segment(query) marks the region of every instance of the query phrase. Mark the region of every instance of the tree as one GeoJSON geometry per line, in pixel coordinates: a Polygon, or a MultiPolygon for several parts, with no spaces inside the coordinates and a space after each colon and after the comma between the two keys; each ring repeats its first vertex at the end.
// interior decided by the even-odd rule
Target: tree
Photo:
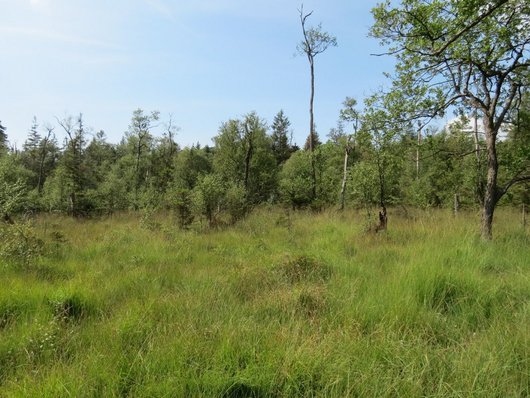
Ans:
{"type": "Polygon", "coordinates": [[[140,190],[145,184],[148,174],[148,166],[146,162],[145,154],[151,150],[153,138],[150,131],[154,127],[154,123],[159,120],[159,111],[154,111],[146,115],[142,109],[138,109],[133,112],[133,116],[127,133],[128,143],[132,147],[134,158],[134,208],[138,210],[139,204],[139,194],[140,190]]]}
{"type": "Polygon", "coordinates": [[[214,171],[226,185],[233,183],[240,185],[244,188],[249,203],[256,203],[269,199],[276,187],[276,181],[277,165],[272,150],[270,137],[266,133],[266,123],[254,112],[250,112],[241,120],[231,120],[221,126],[220,133],[213,139],[216,144],[213,161],[214,171]]]}
{"type": "MultiPolygon", "coordinates": [[[[108,186],[106,183],[111,172],[117,160],[117,156],[115,146],[107,142],[105,132],[101,130],[94,134],[92,139],[86,148],[84,158],[86,174],[85,178],[86,186],[86,191],[85,195],[87,203],[91,203],[93,210],[99,213],[108,212],[113,208],[108,204],[113,202],[108,198],[109,192],[108,186]]],[[[117,192],[117,186],[112,189],[117,192]]]]}
{"type": "Polygon", "coordinates": [[[47,176],[55,166],[56,154],[57,150],[54,135],[53,136],[54,127],[47,125],[44,126],[45,135],[43,136],[38,132],[39,126],[36,117],[34,117],[29,132],[28,137],[23,146],[24,150],[22,154],[23,162],[26,168],[33,173],[29,183],[33,191],[30,193],[35,196],[33,205],[36,205],[41,194],[47,176]]]}
{"type": "Polygon", "coordinates": [[[179,128],[174,123],[172,115],[170,113],[168,122],[164,124],[164,129],[163,136],[157,140],[152,156],[153,160],[153,188],[161,194],[164,194],[168,189],[173,178],[175,167],[175,162],[179,150],[179,146],[175,141],[175,137],[179,128]]]}
{"type": "Polygon", "coordinates": [[[217,175],[213,174],[209,174],[200,178],[196,186],[193,191],[193,196],[192,200],[195,211],[199,216],[205,216],[208,222],[209,227],[215,226],[217,222],[217,215],[225,189],[224,185],[217,175]]]}
{"type": "Polygon", "coordinates": [[[8,143],[6,131],[7,129],[2,124],[0,120],[0,154],[1,156],[3,152],[7,152],[8,147],[8,143]]]}
{"type": "MultiPolygon", "coordinates": [[[[198,198],[197,193],[194,189],[204,176],[209,174],[212,168],[211,161],[206,150],[197,145],[197,147],[193,146],[184,148],[178,155],[174,163],[174,168],[171,185],[166,194],[166,207],[175,210],[176,216],[178,223],[181,228],[187,228],[194,220],[193,208],[194,200],[198,198]]],[[[197,204],[197,199],[194,203],[197,204]]]]}
{"type": "Polygon", "coordinates": [[[192,190],[195,186],[200,176],[210,173],[212,168],[211,161],[207,155],[207,152],[203,149],[193,147],[185,148],[179,153],[175,163],[173,178],[173,186],[177,189],[181,189],[192,190]]]}
{"type": "Polygon", "coordinates": [[[530,85],[530,75],[528,71],[530,64],[530,4],[525,0],[472,0],[452,1],[408,0],[394,7],[389,0],[373,9],[375,21],[370,34],[380,39],[382,44],[389,47],[387,53],[395,56],[397,61],[394,80],[394,91],[390,96],[400,114],[408,117],[429,118],[442,115],[444,111],[453,106],[459,106],[476,111],[482,119],[485,137],[487,164],[487,177],[481,201],[482,213],[481,233],[483,238],[491,240],[493,218],[495,206],[505,193],[516,183],[530,180],[530,174],[515,174],[499,182],[499,162],[497,150],[499,132],[520,104],[523,88],[530,85]]]}
{"type": "Polygon", "coordinates": [[[60,183],[66,189],[68,200],[68,211],[72,216],[77,217],[84,215],[86,209],[83,196],[85,188],[86,178],[86,170],[84,162],[86,139],[86,133],[82,115],[80,113],[75,122],[71,116],[61,119],[56,120],[66,133],[65,146],[60,166],[61,169],[58,175],[64,177],[60,183]]]}
{"type": "Polygon", "coordinates": [[[345,196],[348,173],[349,158],[356,142],[356,137],[359,126],[359,114],[355,107],[358,102],[354,99],[347,96],[343,104],[344,108],[340,112],[340,120],[346,122],[352,123],[353,133],[348,135],[343,139],[344,143],[344,152],[343,175],[340,193],[340,210],[343,210],[345,205],[345,196]]]}
{"type": "Polygon", "coordinates": [[[314,153],[322,143],[319,136],[319,135],[315,128],[312,135],[308,135],[304,144],[304,145],[303,149],[308,152],[310,153],[314,153]]]}
{"type": "Polygon", "coordinates": [[[12,217],[15,213],[23,211],[26,207],[28,173],[20,161],[20,158],[15,156],[12,153],[0,158],[0,222],[14,223],[12,217]]]}
{"type": "Polygon", "coordinates": [[[34,115],[27,139],[24,143],[23,148],[23,158],[25,167],[29,170],[31,170],[34,175],[31,184],[33,187],[38,189],[39,183],[40,147],[41,136],[38,131],[38,126],[37,119],[34,115]]]}
{"type": "Polygon", "coordinates": [[[330,46],[337,46],[337,41],[335,37],[322,30],[321,23],[316,27],[307,27],[306,24],[308,18],[312,15],[313,11],[305,14],[302,5],[299,11],[300,20],[302,29],[303,37],[302,41],[297,46],[298,53],[307,57],[310,67],[310,102],[309,111],[310,115],[309,144],[309,149],[311,153],[312,187],[311,185],[313,200],[316,196],[316,171],[314,155],[315,144],[314,107],[315,80],[314,65],[314,60],[317,55],[322,53],[327,50],[330,46]]]}
{"type": "Polygon", "coordinates": [[[428,129],[418,155],[414,153],[414,143],[417,139],[413,134],[403,137],[402,142],[405,154],[408,158],[403,172],[400,179],[400,185],[405,188],[405,200],[410,204],[422,207],[453,207],[455,194],[459,196],[458,202],[467,203],[472,202],[475,178],[470,178],[471,184],[470,189],[464,184],[466,172],[473,174],[476,170],[468,161],[475,161],[468,156],[473,153],[473,143],[469,135],[457,128],[449,131],[443,130],[437,133],[428,129]],[[418,158],[421,162],[422,171],[418,178],[415,162],[418,158]]]}
{"type": "Polygon", "coordinates": [[[56,155],[58,151],[57,144],[54,134],[53,135],[54,128],[50,126],[45,126],[46,134],[41,140],[39,144],[39,164],[38,175],[37,188],[39,195],[41,194],[44,186],[45,180],[47,176],[55,166],[56,159],[56,155]]]}
{"type": "Polygon", "coordinates": [[[291,206],[293,210],[310,204],[312,199],[311,184],[312,174],[308,157],[311,156],[310,153],[303,151],[297,151],[286,161],[280,173],[280,178],[279,185],[281,197],[283,202],[291,206]]]}
{"type": "MultiPolygon", "coordinates": [[[[523,100],[521,106],[513,117],[514,123],[509,129],[507,137],[499,143],[499,152],[501,160],[500,168],[501,178],[506,179],[506,175],[511,176],[523,175],[523,173],[530,174],[530,91],[526,91],[523,96],[523,100]]],[[[530,204],[530,180],[528,180],[511,190],[508,194],[514,197],[514,203],[521,203],[530,204]]]]}
{"type": "Polygon", "coordinates": [[[291,148],[289,144],[289,136],[288,138],[290,124],[291,124],[289,120],[281,109],[275,116],[273,122],[271,126],[272,132],[271,136],[272,142],[272,150],[276,159],[277,165],[283,164],[291,155],[291,148]]]}
{"type": "MultiPolygon", "coordinates": [[[[378,203],[381,209],[379,216],[380,223],[377,229],[385,229],[387,222],[387,204],[394,202],[396,198],[401,196],[399,185],[399,177],[402,171],[403,162],[402,149],[399,144],[398,136],[407,126],[396,122],[385,110],[381,109],[379,96],[375,95],[365,100],[365,111],[363,115],[362,126],[357,135],[357,142],[361,155],[362,168],[371,178],[376,180],[376,184],[368,183],[365,176],[355,173],[354,177],[362,177],[362,184],[366,186],[377,186],[377,194],[373,204],[378,203]]],[[[360,181],[353,181],[354,185],[360,181]]],[[[364,196],[364,200],[370,196],[364,196]]]]}

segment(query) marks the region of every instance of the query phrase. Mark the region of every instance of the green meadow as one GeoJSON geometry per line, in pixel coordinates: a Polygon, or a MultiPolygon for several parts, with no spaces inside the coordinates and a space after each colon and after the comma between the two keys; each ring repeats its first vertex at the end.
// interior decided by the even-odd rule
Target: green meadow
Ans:
{"type": "Polygon", "coordinates": [[[0,397],[530,397],[530,235],[522,227],[518,211],[500,208],[496,214],[495,239],[487,243],[479,238],[479,215],[471,211],[454,216],[448,211],[390,210],[388,231],[379,234],[366,232],[365,215],[355,212],[289,212],[264,206],[233,226],[211,230],[199,225],[180,231],[172,215],[164,214],[141,218],[138,214],[124,214],[97,220],[77,220],[55,216],[40,216],[33,222],[36,233],[45,243],[45,254],[27,261],[0,260],[0,397]]]}

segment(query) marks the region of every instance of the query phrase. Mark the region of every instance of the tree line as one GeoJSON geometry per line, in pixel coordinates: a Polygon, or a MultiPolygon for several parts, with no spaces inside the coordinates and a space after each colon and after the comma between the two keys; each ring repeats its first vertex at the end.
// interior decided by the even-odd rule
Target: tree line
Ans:
{"type": "Polygon", "coordinates": [[[317,27],[308,26],[308,18],[313,14],[299,10],[303,38],[296,49],[308,59],[310,69],[309,134],[303,149],[290,142],[290,121],[281,110],[270,124],[255,112],[222,123],[211,147],[198,145],[181,148],[176,141],[177,130],[172,118],[161,124],[159,112],[134,111],[127,132],[118,144],[107,143],[104,131],[94,133],[87,128],[82,115],[66,117],[40,127],[35,118],[21,150],[8,149],[6,128],[0,124],[0,209],[7,220],[13,213],[25,211],[61,211],[77,217],[129,209],[173,209],[182,227],[204,218],[210,226],[223,221],[235,222],[255,206],[265,203],[281,203],[292,208],[363,207],[370,214],[374,206],[379,206],[380,228],[387,226],[386,206],[449,207],[480,207],[482,214],[481,236],[491,239],[494,210],[499,203],[528,204],[530,173],[530,5],[522,0],[438,2],[411,0],[395,6],[390,1],[373,8],[374,23],[369,34],[380,41],[385,50],[382,54],[397,58],[390,89],[370,96],[359,110],[356,99],[346,98],[338,116],[337,127],[330,131],[325,142],[320,141],[314,120],[315,57],[337,44],[336,38],[317,27]],[[458,121],[436,131],[430,121],[446,115],[449,110],[459,115],[458,121]],[[55,137],[59,129],[66,138],[60,144],[55,137]],[[156,136],[153,131],[164,125],[164,132],[156,136]]]}
{"type": "MultiPolygon", "coordinates": [[[[110,213],[122,210],[161,209],[173,210],[182,226],[187,226],[195,219],[204,218],[211,226],[227,217],[233,222],[244,216],[252,207],[266,203],[282,204],[291,208],[360,207],[370,210],[374,206],[453,207],[456,194],[461,206],[478,206],[486,174],[483,132],[478,131],[479,143],[476,147],[475,132],[465,127],[474,121],[463,119],[439,131],[432,129],[403,131],[382,128],[379,123],[383,118],[379,110],[357,111],[355,99],[347,98],[339,115],[337,126],[330,131],[325,142],[321,143],[316,132],[311,132],[313,144],[299,148],[291,143],[290,121],[283,111],[278,112],[270,125],[254,111],[222,124],[212,146],[197,145],[182,147],[176,142],[177,131],[173,119],[162,124],[159,112],[134,111],[127,131],[118,144],[108,143],[104,132],[88,129],[82,115],[56,120],[55,125],[46,124],[40,128],[35,118],[21,150],[9,149],[6,130],[2,128],[0,157],[1,205],[5,218],[20,212],[62,212],[78,217],[110,213]],[[17,191],[24,200],[17,200],[15,207],[8,205],[17,191]],[[65,139],[59,144],[55,133],[61,129],[65,139]]],[[[528,162],[530,127],[530,101],[526,100],[526,111],[519,112],[517,124],[507,127],[506,138],[499,142],[498,150],[504,160],[500,172],[508,177],[512,170],[528,162]]],[[[528,185],[522,184],[504,198],[508,204],[530,203],[528,185]]]]}

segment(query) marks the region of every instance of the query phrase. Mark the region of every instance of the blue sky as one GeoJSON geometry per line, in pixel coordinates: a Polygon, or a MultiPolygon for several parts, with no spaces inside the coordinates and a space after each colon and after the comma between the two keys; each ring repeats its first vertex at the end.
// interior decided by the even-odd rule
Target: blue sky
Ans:
{"type": "MultiPolygon", "coordinates": [[[[309,69],[306,58],[294,55],[302,34],[298,17],[299,1],[281,0],[0,0],[0,38],[1,70],[0,121],[6,126],[9,140],[21,147],[35,114],[41,126],[69,114],[83,113],[86,124],[95,131],[104,130],[110,142],[118,142],[127,128],[134,109],[159,110],[162,123],[172,113],[175,124],[181,127],[176,140],[183,146],[195,143],[210,144],[222,122],[254,110],[270,123],[280,108],[290,117],[295,141],[302,145],[308,132],[309,69]]],[[[392,70],[392,59],[370,56],[380,50],[377,42],[367,36],[372,20],[370,10],[377,1],[316,0],[304,2],[304,9],[315,11],[309,21],[313,26],[321,22],[324,29],[337,37],[338,46],[316,57],[315,123],[322,139],[336,123],[341,104],[347,95],[360,101],[386,83],[383,72],[392,70]]],[[[56,129],[59,139],[63,135],[56,129]]]]}

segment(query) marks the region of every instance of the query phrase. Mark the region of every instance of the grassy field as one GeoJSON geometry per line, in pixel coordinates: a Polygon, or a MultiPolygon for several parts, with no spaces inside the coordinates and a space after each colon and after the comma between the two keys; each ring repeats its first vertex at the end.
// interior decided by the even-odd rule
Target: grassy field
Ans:
{"type": "Polygon", "coordinates": [[[461,214],[456,218],[444,211],[403,215],[391,211],[388,232],[375,235],[363,232],[364,217],[353,212],[295,213],[288,215],[279,209],[261,209],[231,228],[213,231],[179,231],[169,216],[141,223],[138,216],[124,215],[102,220],[83,221],[47,216],[37,219],[36,231],[47,243],[47,254],[31,263],[0,262],[0,397],[273,397],[530,397],[530,235],[522,229],[518,214],[505,208],[497,212],[494,242],[484,243],[478,237],[478,214],[461,214]]]}

